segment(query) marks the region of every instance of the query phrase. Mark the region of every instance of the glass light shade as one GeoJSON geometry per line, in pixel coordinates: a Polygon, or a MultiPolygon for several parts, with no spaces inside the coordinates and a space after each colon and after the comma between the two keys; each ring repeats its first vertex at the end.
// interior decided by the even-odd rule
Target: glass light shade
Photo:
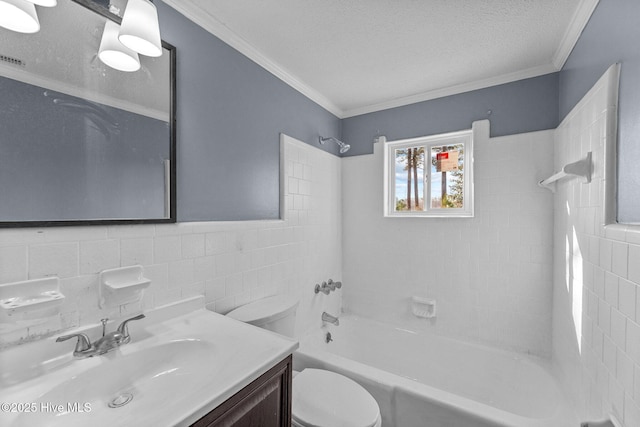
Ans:
{"type": "Polygon", "coordinates": [[[24,33],[35,33],[39,31],[40,25],[34,4],[25,0],[0,0],[0,26],[13,31],[24,33]]]}
{"type": "Polygon", "coordinates": [[[139,55],[125,46],[119,41],[118,37],[120,26],[111,20],[107,20],[104,29],[99,49],[98,56],[101,61],[112,68],[122,71],[129,72],[137,71],[140,67],[139,55]]]}
{"type": "Polygon", "coordinates": [[[30,2],[40,6],[47,7],[53,7],[57,5],[57,0],[27,0],[30,2]]]}
{"type": "Polygon", "coordinates": [[[162,50],[158,19],[157,11],[155,5],[147,0],[129,0],[126,7],[120,28],[119,39],[122,44],[140,54],[153,57],[158,57],[162,55],[162,50]]]}

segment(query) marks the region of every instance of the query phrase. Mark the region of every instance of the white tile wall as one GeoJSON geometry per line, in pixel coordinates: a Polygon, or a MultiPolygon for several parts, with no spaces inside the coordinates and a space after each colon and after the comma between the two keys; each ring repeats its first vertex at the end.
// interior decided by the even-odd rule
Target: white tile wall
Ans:
{"type": "Polygon", "coordinates": [[[616,138],[617,70],[613,67],[594,87],[567,117],[556,131],[555,144],[556,168],[583,157],[588,150],[594,153],[593,181],[587,185],[576,178],[560,183],[554,199],[554,267],[553,358],[559,374],[575,401],[582,418],[599,418],[613,412],[627,427],[640,426],[640,320],[639,312],[640,278],[638,271],[640,265],[639,226],[605,225],[605,209],[613,206],[614,200],[604,198],[607,180],[616,179],[605,175],[605,154],[616,138]]]}
{"type": "Polygon", "coordinates": [[[298,334],[310,327],[320,326],[321,311],[340,312],[341,290],[329,296],[313,294],[314,284],[330,278],[341,280],[341,171],[339,158],[283,135],[282,142],[285,185],[285,221],[209,222],[160,225],[10,229],[0,230],[0,284],[54,275],[61,277],[61,289],[66,297],[61,314],[52,318],[0,324],[0,347],[56,333],[75,326],[98,322],[103,317],[117,318],[138,310],[156,307],[194,295],[204,295],[206,304],[216,311],[224,313],[242,304],[276,293],[288,293],[300,297],[297,328],[298,334]],[[97,280],[100,270],[141,263],[152,283],[140,305],[109,311],[98,309],[97,280]]]}
{"type": "Polygon", "coordinates": [[[550,355],[552,291],[552,196],[548,191],[537,186],[537,182],[552,172],[553,130],[489,139],[489,122],[475,122],[475,192],[476,214],[475,218],[383,218],[382,172],[383,164],[381,144],[376,142],[373,155],[343,158],[343,241],[345,289],[344,310],[411,328],[421,328],[539,355],[550,355]],[[431,321],[414,317],[411,313],[409,302],[413,294],[437,299],[438,317],[431,321]]]}

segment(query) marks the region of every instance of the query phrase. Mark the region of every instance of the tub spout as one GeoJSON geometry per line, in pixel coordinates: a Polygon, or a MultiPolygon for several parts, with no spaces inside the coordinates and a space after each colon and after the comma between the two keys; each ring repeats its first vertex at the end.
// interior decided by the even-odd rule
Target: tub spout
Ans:
{"type": "Polygon", "coordinates": [[[339,321],[338,317],[333,316],[325,312],[323,312],[322,315],[322,321],[325,322],[331,323],[337,326],[339,326],[339,321]]]}

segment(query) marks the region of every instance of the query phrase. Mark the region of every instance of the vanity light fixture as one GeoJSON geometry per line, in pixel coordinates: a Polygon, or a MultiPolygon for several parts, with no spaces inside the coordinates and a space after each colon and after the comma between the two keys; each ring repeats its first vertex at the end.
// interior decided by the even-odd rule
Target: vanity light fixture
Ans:
{"type": "Polygon", "coordinates": [[[40,25],[34,3],[26,0],[0,0],[0,26],[10,30],[22,33],[37,33],[40,29],[40,25]]]}
{"type": "Polygon", "coordinates": [[[126,72],[133,72],[139,70],[141,66],[138,54],[125,46],[119,41],[118,37],[120,29],[119,25],[113,21],[107,19],[103,32],[98,54],[99,59],[105,64],[115,69],[126,72]]]}
{"type": "Polygon", "coordinates": [[[120,28],[119,39],[122,44],[132,50],[140,54],[152,57],[158,57],[162,55],[162,49],[157,12],[155,5],[150,0],[128,0],[120,28]]]}
{"type": "Polygon", "coordinates": [[[53,7],[57,5],[57,0],[0,0],[0,26],[13,31],[24,33],[37,33],[40,29],[40,25],[35,6],[36,5],[47,7],[53,7]]]}

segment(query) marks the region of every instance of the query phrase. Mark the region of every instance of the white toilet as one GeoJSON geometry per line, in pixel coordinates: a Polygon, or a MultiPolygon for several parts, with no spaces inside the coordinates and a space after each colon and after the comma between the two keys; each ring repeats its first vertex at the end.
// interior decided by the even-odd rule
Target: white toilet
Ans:
{"type": "MultiPolygon", "coordinates": [[[[292,425],[298,427],[381,427],[381,418],[379,407],[376,401],[364,388],[354,381],[342,375],[326,370],[308,368],[293,374],[292,425]]],[[[289,296],[277,295],[259,300],[240,307],[228,313],[226,316],[293,338],[296,310],[299,301],[289,296]]]]}

